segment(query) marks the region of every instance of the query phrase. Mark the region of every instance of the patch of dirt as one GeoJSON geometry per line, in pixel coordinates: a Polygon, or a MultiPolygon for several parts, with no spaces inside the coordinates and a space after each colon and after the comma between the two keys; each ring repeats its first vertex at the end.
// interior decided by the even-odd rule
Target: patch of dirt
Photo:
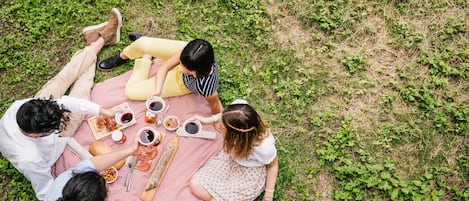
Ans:
{"type": "Polygon", "coordinates": [[[331,196],[333,188],[333,179],[329,173],[327,172],[323,172],[316,176],[317,180],[317,183],[315,184],[315,188],[317,192],[315,198],[315,200],[320,201],[327,201],[332,200],[332,196],[331,196]]]}
{"type": "Polygon", "coordinates": [[[130,24],[135,29],[129,31],[138,32],[148,36],[167,38],[176,38],[177,28],[176,22],[177,18],[177,14],[170,12],[172,4],[161,4],[161,5],[148,8],[149,7],[141,7],[142,3],[133,3],[130,1],[127,8],[125,12],[126,17],[124,23],[130,24]]]}
{"type": "MultiPolygon", "coordinates": [[[[304,50],[308,48],[316,50],[319,45],[327,43],[324,41],[313,39],[314,30],[304,30],[294,16],[272,4],[267,4],[267,13],[275,23],[271,25],[274,37],[273,41],[278,41],[281,48],[295,51],[294,55],[301,55],[305,62],[311,64],[307,69],[328,68],[329,76],[326,82],[326,86],[330,92],[326,95],[319,97],[311,107],[310,111],[323,111],[333,108],[341,115],[352,114],[354,118],[352,123],[364,138],[370,138],[370,134],[376,131],[378,125],[384,125],[386,121],[392,123],[397,121],[394,113],[410,114],[412,109],[397,95],[396,99],[392,104],[392,112],[386,113],[380,102],[385,97],[395,93],[394,84],[401,84],[397,69],[416,61],[419,56],[415,51],[406,51],[401,48],[395,48],[393,43],[394,39],[389,30],[385,15],[394,16],[398,19],[399,14],[394,12],[395,8],[386,7],[374,8],[367,8],[369,15],[351,29],[352,33],[340,43],[336,44],[332,57],[328,57],[324,55],[309,54],[304,50]],[[367,67],[365,72],[359,72],[351,76],[340,61],[346,53],[361,54],[367,57],[367,67]]],[[[397,170],[404,178],[412,174],[419,161],[418,154],[420,150],[416,148],[414,143],[409,142],[400,147],[394,148],[393,153],[375,147],[371,149],[376,151],[377,157],[384,156],[389,156],[399,163],[397,170]]],[[[318,183],[313,185],[317,192],[317,200],[330,200],[333,180],[326,172],[317,176],[318,183]]],[[[428,22],[417,19],[402,19],[423,33],[428,31],[428,22]]],[[[448,149],[441,145],[429,150],[432,157],[440,154],[448,149]]],[[[427,69],[418,69],[417,74],[427,74],[427,69]]],[[[449,156],[447,161],[454,165],[454,157],[449,156]]],[[[454,149],[447,154],[455,156],[454,149]]],[[[426,49],[426,40],[421,47],[426,49]]],[[[445,20],[439,19],[444,25],[445,20]]],[[[459,13],[451,10],[447,12],[452,12],[459,13]]]]}

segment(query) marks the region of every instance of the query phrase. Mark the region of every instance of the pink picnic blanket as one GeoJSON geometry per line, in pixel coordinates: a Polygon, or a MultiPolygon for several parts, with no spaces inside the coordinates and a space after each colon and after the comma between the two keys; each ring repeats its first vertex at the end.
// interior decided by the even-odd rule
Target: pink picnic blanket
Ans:
{"type": "MultiPolygon", "coordinates": [[[[117,181],[109,185],[108,190],[108,200],[113,201],[135,201],[140,200],[140,196],[144,190],[147,183],[167,143],[176,136],[176,133],[165,130],[163,126],[157,127],[144,121],[145,101],[132,101],[127,99],[124,95],[124,88],[126,83],[132,72],[130,71],[119,76],[111,78],[95,85],[91,93],[91,100],[106,108],[110,108],[127,101],[137,118],[137,123],[122,130],[127,136],[127,141],[123,144],[116,144],[109,136],[100,140],[109,145],[115,150],[122,149],[132,143],[138,129],[144,126],[152,126],[161,132],[165,133],[166,137],[158,148],[158,154],[153,162],[150,171],[144,172],[136,169],[134,172],[130,192],[126,192],[124,181],[129,169],[126,165],[119,170],[119,175],[117,181]]],[[[205,162],[217,154],[221,150],[223,138],[218,133],[216,139],[211,140],[207,139],[180,137],[179,142],[179,147],[155,195],[154,200],[182,201],[198,200],[190,191],[189,182],[191,178],[199,168],[205,164],[205,162]]],[[[210,109],[208,104],[202,96],[193,94],[178,97],[166,98],[166,103],[171,106],[164,116],[170,115],[174,115],[180,118],[181,122],[196,114],[207,116],[210,115],[210,109]]],[[[68,148],[67,148],[56,164],[55,171],[53,174],[57,175],[74,166],[82,160],[68,148]]],[[[87,121],[83,121],[82,125],[78,129],[74,136],[79,143],[88,150],[90,144],[96,140],[87,121]]],[[[202,130],[216,132],[212,125],[204,125],[202,130]]],[[[152,66],[151,74],[153,75],[161,62],[158,62],[152,66]]]]}

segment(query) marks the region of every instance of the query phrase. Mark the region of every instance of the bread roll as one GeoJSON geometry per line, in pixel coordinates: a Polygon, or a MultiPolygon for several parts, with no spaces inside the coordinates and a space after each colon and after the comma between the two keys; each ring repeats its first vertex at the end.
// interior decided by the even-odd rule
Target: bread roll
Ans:
{"type": "MultiPolygon", "coordinates": [[[[113,151],[113,149],[108,145],[103,142],[99,141],[96,141],[92,143],[89,148],[89,152],[94,156],[103,154],[108,153],[113,151]]],[[[113,165],[115,168],[119,170],[120,169],[125,165],[125,159],[122,160],[113,165]]]]}

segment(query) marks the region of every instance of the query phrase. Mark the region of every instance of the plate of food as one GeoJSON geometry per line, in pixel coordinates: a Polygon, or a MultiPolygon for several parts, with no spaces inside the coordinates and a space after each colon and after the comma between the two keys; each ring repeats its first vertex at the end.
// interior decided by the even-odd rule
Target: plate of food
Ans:
{"type": "Polygon", "coordinates": [[[177,130],[177,129],[180,125],[180,121],[178,117],[171,115],[164,118],[163,123],[164,127],[169,131],[173,131],[177,130]]]}
{"type": "MultiPolygon", "coordinates": [[[[134,117],[130,122],[123,125],[117,123],[115,117],[109,117],[98,115],[92,117],[87,120],[89,125],[96,140],[99,140],[103,138],[111,135],[113,131],[120,130],[121,130],[130,126],[136,123],[136,121],[134,117]]],[[[114,107],[115,108],[130,108],[130,107],[127,102],[125,102],[121,104],[114,107]]]]}
{"type": "MultiPolygon", "coordinates": [[[[140,142],[137,150],[135,154],[134,155],[136,158],[136,164],[135,168],[141,171],[149,171],[151,168],[152,164],[154,160],[158,154],[158,150],[162,141],[164,140],[165,134],[161,132],[158,132],[158,139],[155,139],[153,144],[149,145],[142,144],[139,139],[139,143],[140,142]]],[[[138,136],[142,137],[142,134],[138,136]]],[[[145,128],[143,126],[143,128],[141,130],[145,128]]]]}
{"type": "Polygon", "coordinates": [[[108,184],[112,183],[116,181],[118,176],[118,172],[116,168],[112,166],[111,167],[105,170],[101,173],[102,176],[108,184]]]}

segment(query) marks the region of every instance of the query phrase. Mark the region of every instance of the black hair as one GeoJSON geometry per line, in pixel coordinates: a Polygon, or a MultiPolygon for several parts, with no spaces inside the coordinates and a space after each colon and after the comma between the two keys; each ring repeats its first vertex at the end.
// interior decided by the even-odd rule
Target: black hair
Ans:
{"type": "Polygon", "coordinates": [[[107,195],[106,183],[104,178],[98,173],[94,171],[90,171],[86,172],[80,173],[74,175],[66,184],[62,191],[62,197],[56,200],[59,201],[104,201],[107,195]]]}
{"type": "Polygon", "coordinates": [[[184,48],[181,54],[180,59],[181,63],[188,69],[196,72],[197,77],[204,77],[209,75],[215,62],[214,51],[211,44],[209,42],[202,39],[196,39],[189,42],[184,48]]]}
{"type": "Polygon", "coordinates": [[[64,130],[70,119],[69,116],[70,111],[66,109],[61,108],[57,102],[50,97],[49,99],[32,99],[28,101],[21,105],[17,112],[16,116],[16,120],[19,127],[25,132],[30,134],[33,133],[42,133],[49,132],[53,130],[64,130]]]}

